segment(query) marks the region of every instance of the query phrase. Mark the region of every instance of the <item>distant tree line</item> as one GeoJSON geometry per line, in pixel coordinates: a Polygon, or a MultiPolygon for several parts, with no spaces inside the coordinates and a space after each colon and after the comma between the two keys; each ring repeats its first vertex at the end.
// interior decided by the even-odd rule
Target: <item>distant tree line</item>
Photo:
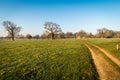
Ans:
{"type": "Polygon", "coordinates": [[[2,23],[5,29],[8,33],[9,34],[5,37],[0,37],[2,39],[10,39],[14,40],[14,38],[19,39],[53,39],[51,40],[56,39],[64,39],[75,38],[79,39],[84,38],[120,38],[120,31],[115,31],[105,28],[103,28],[97,29],[97,33],[95,34],[89,33],[83,30],[79,30],[81,31],[75,33],[71,32],[62,32],[62,29],[61,29],[59,24],[51,22],[45,22],[44,27],[44,28],[46,31],[41,35],[37,34],[34,36],[33,36],[30,34],[29,33],[26,35],[19,34],[20,30],[21,32],[22,27],[17,26],[17,25],[10,21],[3,21],[3,23],[2,23]]]}

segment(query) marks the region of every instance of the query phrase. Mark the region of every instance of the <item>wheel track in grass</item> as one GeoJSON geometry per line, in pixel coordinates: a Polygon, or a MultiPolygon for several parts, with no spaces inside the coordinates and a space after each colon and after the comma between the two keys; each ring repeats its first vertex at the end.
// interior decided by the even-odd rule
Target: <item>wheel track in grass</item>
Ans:
{"type": "Polygon", "coordinates": [[[101,51],[108,57],[115,63],[120,67],[120,60],[115,57],[108,52],[104,49],[96,45],[91,44],[93,45],[93,46],[97,48],[101,51]]]}
{"type": "MultiPolygon", "coordinates": [[[[105,59],[104,58],[102,54],[101,53],[101,49],[100,51],[98,47],[97,50],[95,46],[90,46],[92,45],[85,44],[86,48],[87,46],[90,51],[94,62],[98,73],[99,75],[99,79],[102,80],[120,80],[120,74],[109,62],[105,59]]],[[[103,51],[102,53],[104,53],[103,51]]]]}

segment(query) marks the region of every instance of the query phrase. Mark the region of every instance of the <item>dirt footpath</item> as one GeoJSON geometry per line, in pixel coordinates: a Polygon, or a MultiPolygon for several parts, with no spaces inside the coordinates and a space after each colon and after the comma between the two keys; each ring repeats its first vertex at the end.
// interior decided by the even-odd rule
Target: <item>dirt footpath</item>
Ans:
{"type": "Polygon", "coordinates": [[[104,53],[107,57],[108,57],[115,63],[120,67],[120,60],[116,58],[106,51],[100,47],[96,45],[92,45],[94,46],[104,53]]]}
{"type": "Polygon", "coordinates": [[[96,50],[93,46],[92,48],[91,46],[86,44],[86,45],[89,49],[91,53],[93,59],[97,70],[100,78],[100,80],[120,80],[120,73],[110,64],[105,60],[103,56],[97,48],[96,50]]]}

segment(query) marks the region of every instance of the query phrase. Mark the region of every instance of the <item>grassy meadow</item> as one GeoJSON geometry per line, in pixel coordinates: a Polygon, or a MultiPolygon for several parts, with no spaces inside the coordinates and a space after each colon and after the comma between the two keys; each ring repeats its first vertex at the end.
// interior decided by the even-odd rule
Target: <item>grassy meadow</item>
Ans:
{"type": "Polygon", "coordinates": [[[0,43],[0,80],[97,80],[98,78],[98,74],[95,67],[89,50],[84,45],[83,40],[71,39],[69,39],[64,40],[15,40],[17,41],[1,40],[0,43]]]}

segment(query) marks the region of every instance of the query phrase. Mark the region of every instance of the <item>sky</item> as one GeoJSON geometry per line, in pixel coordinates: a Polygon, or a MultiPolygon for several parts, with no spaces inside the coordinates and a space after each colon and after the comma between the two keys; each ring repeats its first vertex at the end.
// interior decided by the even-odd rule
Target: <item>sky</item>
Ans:
{"type": "Polygon", "coordinates": [[[92,32],[94,35],[97,31],[97,29],[105,27],[106,28],[114,30],[120,31],[120,0],[0,0],[0,36],[5,36],[7,35],[7,31],[4,28],[2,24],[3,21],[11,21],[18,25],[22,27],[22,29],[20,33],[21,34],[25,35],[29,33],[29,34],[34,35],[38,34],[40,35],[45,31],[44,27],[44,23],[48,21],[53,22],[59,24],[62,29],[63,32],[78,32],[81,30],[83,30],[87,32],[92,32]]]}

